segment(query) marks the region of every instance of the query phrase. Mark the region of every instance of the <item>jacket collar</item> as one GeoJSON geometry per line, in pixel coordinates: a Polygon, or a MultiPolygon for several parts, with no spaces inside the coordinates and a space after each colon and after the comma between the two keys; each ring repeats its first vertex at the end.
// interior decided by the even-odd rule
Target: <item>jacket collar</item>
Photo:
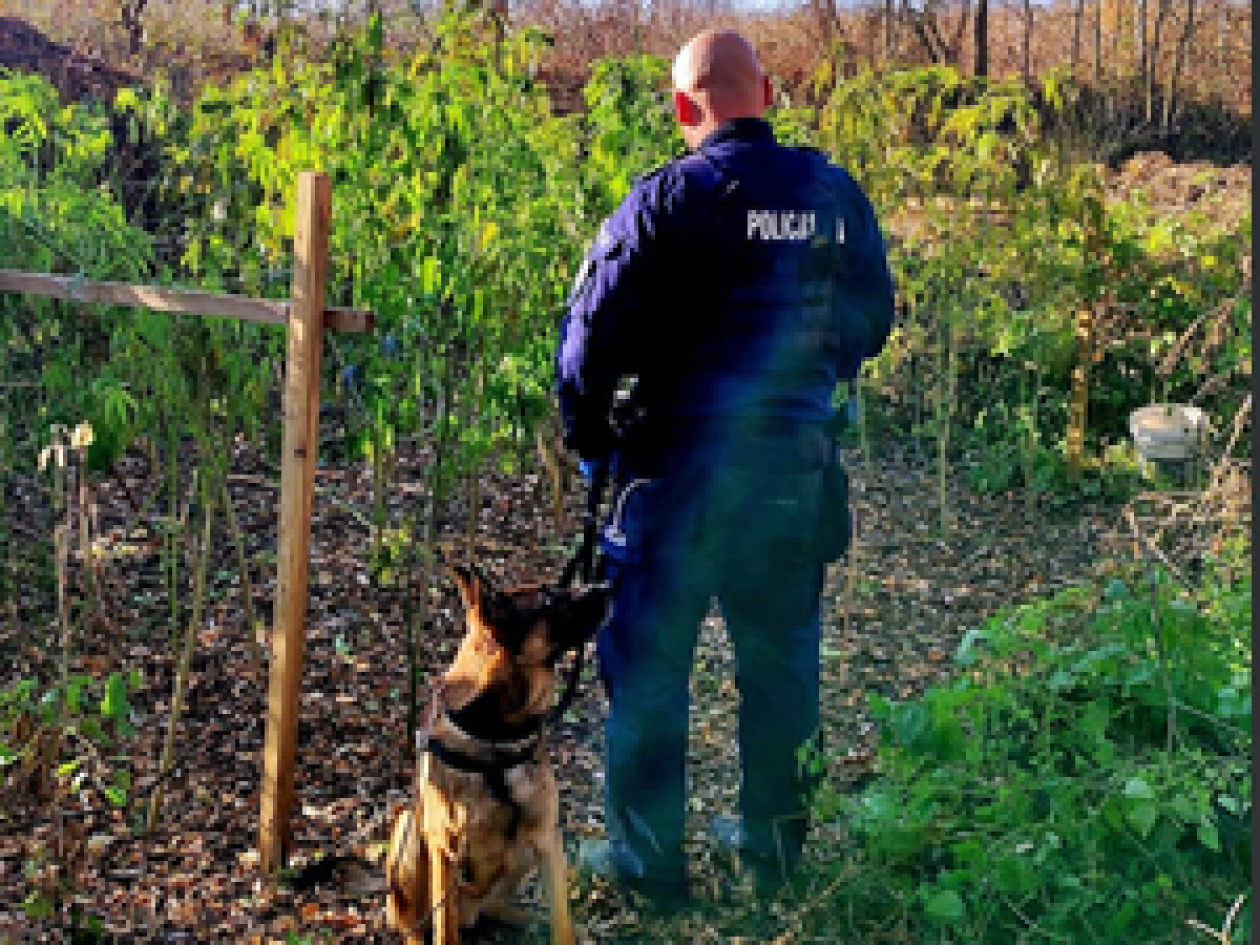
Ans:
{"type": "Polygon", "coordinates": [[[775,142],[774,133],[769,123],[762,118],[752,117],[742,117],[729,120],[715,129],[701,141],[696,150],[700,150],[729,141],[738,141],[750,143],[763,142],[775,142]]]}

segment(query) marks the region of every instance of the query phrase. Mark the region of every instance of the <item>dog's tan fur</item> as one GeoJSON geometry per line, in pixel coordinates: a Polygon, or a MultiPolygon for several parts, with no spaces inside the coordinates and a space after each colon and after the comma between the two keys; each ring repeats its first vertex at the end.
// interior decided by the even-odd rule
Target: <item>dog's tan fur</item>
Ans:
{"type": "MultiPolygon", "coordinates": [[[[394,825],[386,866],[388,925],[403,932],[408,945],[424,942],[425,927],[432,925],[434,945],[450,945],[482,915],[516,923],[530,917],[512,904],[522,882],[536,868],[541,870],[550,908],[552,942],[567,945],[575,941],[567,891],[566,864],[559,826],[558,788],[547,754],[543,730],[528,761],[505,770],[504,780],[519,813],[494,796],[483,774],[459,770],[426,753],[420,757],[415,804],[400,814],[394,825]]],[[[488,700],[505,723],[520,725],[544,718],[553,697],[555,651],[584,643],[597,626],[606,605],[606,593],[599,588],[550,596],[537,586],[497,592],[476,573],[460,569],[455,574],[466,613],[466,633],[453,663],[441,681],[435,698],[449,710],[459,710],[475,698],[488,700]],[[504,640],[504,625],[513,624],[517,640],[504,640]]],[[[432,711],[430,738],[469,758],[485,758],[488,746],[452,724],[445,712],[432,711]]]]}

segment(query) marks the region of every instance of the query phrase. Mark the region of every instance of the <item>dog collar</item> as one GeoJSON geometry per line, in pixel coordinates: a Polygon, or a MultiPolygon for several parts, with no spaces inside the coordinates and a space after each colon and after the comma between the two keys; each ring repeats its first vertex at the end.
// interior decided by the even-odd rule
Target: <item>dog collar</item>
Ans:
{"type": "Polygon", "coordinates": [[[512,769],[535,759],[541,743],[541,725],[530,737],[512,742],[493,742],[475,738],[453,722],[449,712],[443,714],[446,723],[461,736],[479,746],[490,747],[491,759],[475,758],[447,746],[430,734],[416,744],[420,752],[429,754],[446,765],[466,773],[479,774],[485,781],[492,796],[511,810],[511,818],[508,829],[509,838],[515,837],[522,815],[522,809],[512,794],[506,779],[506,773],[512,769]]]}
{"type": "Polygon", "coordinates": [[[465,740],[487,748],[496,755],[506,755],[525,754],[526,758],[538,744],[542,731],[542,720],[532,721],[529,726],[532,731],[519,739],[507,740],[496,740],[480,737],[470,732],[454,718],[454,713],[449,710],[443,713],[443,719],[459,736],[465,740]]]}

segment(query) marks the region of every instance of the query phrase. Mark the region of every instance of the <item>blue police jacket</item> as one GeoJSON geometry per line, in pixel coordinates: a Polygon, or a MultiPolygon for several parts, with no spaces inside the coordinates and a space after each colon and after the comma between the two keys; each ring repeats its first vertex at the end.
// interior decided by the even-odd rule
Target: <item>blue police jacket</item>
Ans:
{"type": "Polygon", "coordinates": [[[894,288],[882,236],[869,201],[847,172],[833,165],[818,150],[779,145],[765,120],[745,117],[728,122],[709,135],[695,151],[642,178],[600,230],[572,289],[556,355],[557,385],[567,444],[585,461],[606,459],[615,448],[619,465],[639,475],[656,475],[662,467],[757,429],[784,433],[829,423],[836,383],[856,376],[862,360],[877,355],[887,339],[893,319],[894,288]],[[638,380],[615,437],[611,413],[616,389],[629,376],[638,380]]]}

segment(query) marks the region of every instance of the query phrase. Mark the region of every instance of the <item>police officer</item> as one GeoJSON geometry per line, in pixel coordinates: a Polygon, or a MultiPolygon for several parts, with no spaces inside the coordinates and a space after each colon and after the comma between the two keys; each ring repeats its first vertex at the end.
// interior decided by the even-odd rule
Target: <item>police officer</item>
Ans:
{"type": "Polygon", "coordinates": [[[615,583],[613,612],[597,639],[600,672],[611,704],[606,725],[606,847],[587,861],[667,909],[688,900],[683,838],[690,671],[699,623],[716,595],[734,648],[740,694],[741,821],[726,821],[725,832],[764,895],[774,891],[800,860],[819,738],[820,599],[826,563],[843,551],[817,545],[819,521],[848,511],[825,508],[828,463],[834,461],[832,393],[883,347],[893,320],[893,285],[873,207],[849,175],[813,149],[780,146],[762,115],[771,101],[771,85],[748,41],[733,31],[705,31],[682,48],[673,67],[674,111],[690,153],[642,179],[600,230],[571,294],[557,353],[558,390],[568,446],[586,463],[613,462],[616,484],[602,539],[607,577],[615,583]],[[613,397],[629,378],[637,383],[614,424],[613,397]]]}

